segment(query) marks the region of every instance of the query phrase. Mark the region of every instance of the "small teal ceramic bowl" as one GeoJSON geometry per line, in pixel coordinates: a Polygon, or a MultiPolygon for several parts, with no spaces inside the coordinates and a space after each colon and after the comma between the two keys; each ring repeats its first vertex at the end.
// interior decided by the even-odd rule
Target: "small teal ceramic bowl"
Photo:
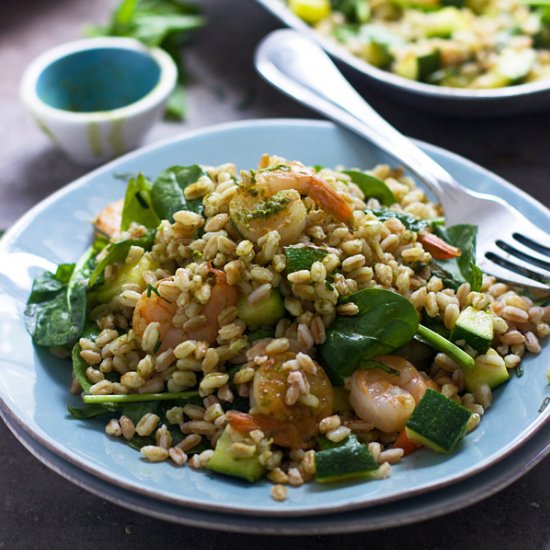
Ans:
{"type": "Polygon", "coordinates": [[[21,97],[38,125],[54,143],[76,162],[87,164],[98,164],[127,152],[139,145],[146,133],[161,116],[166,102],[176,83],[177,69],[170,56],[160,49],[149,49],[137,41],[124,38],[91,38],[64,44],[42,54],[27,69],[23,77],[21,87],[21,97]]]}

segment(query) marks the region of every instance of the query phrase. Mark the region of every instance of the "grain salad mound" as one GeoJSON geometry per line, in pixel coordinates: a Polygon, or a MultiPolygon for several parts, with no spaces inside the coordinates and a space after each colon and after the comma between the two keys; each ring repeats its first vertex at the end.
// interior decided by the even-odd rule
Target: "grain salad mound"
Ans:
{"type": "Polygon", "coordinates": [[[541,351],[539,340],[549,335],[550,308],[480,272],[475,263],[475,225],[445,227],[441,209],[400,170],[381,165],[369,171],[330,169],[263,155],[257,169],[237,173],[235,166],[173,166],[150,182],[140,174],[129,181],[125,200],[108,207],[94,221],[98,235],[92,247],[76,265],[62,264],[56,274],[45,274],[36,279],[26,312],[27,325],[35,341],[61,355],[72,347],[73,393],[82,393],[83,407],[69,409],[78,419],[107,414],[106,434],[126,441],[151,462],[170,460],[176,465],[203,468],[253,481],[266,477],[274,483],[272,497],[279,501],[287,497],[286,485],[297,486],[314,479],[321,483],[352,478],[380,479],[391,475],[391,465],[423,445],[439,452],[452,452],[464,434],[475,428],[492,402],[492,389],[508,380],[510,370],[521,371],[523,355],[541,351]]]}

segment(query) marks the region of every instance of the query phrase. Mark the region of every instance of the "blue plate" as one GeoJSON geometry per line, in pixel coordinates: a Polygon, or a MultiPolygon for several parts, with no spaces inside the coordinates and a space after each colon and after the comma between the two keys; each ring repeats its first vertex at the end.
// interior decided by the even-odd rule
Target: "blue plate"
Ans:
{"type": "MultiPolygon", "coordinates": [[[[544,410],[540,406],[548,395],[546,370],[550,357],[550,349],[524,360],[525,376],[513,378],[494,394],[494,404],[483,419],[479,428],[467,436],[458,451],[450,456],[441,456],[426,450],[419,451],[394,467],[392,477],[386,480],[323,486],[311,483],[289,491],[289,498],[280,504],[271,500],[269,483],[248,484],[187,468],[177,468],[168,463],[152,464],[141,459],[139,454],[122,443],[105,437],[102,420],[81,421],[70,418],[66,410],[67,402],[78,405],[78,398],[69,395],[70,365],[33,346],[23,324],[23,310],[34,276],[57,263],[75,261],[90,243],[92,232],[89,220],[108,203],[123,196],[125,184],[116,178],[117,174],[141,171],[152,178],[169,165],[198,163],[214,165],[234,161],[238,167],[252,167],[265,152],[313,164],[367,168],[390,159],[371,145],[331,123],[300,120],[259,120],[226,125],[185,135],[138,151],[110,163],[57,192],[26,214],[0,241],[0,399],[21,428],[42,445],[80,468],[112,484],[154,498],[189,507],[254,515],[312,515],[381,504],[443,487],[473,475],[498,462],[527,441],[550,418],[550,406],[544,410]]],[[[421,146],[464,185],[502,196],[545,230],[550,232],[550,213],[533,199],[496,176],[457,156],[428,145],[421,146]]]]}

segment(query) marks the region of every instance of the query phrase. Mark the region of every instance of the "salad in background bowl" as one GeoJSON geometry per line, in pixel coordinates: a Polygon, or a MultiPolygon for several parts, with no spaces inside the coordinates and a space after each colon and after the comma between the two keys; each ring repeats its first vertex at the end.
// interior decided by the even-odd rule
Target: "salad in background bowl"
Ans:
{"type": "Polygon", "coordinates": [[[313,0],[258,0],[289,26],[301,31],[320,43],[334,57],[357,69],[379,87],[383,86],[396,97],[434,111],[480,116],[488,116],[539,109],[550,102],[550,63],[548,9],[541,4],[518,1],[508,2],[503,1],[444,3],[428,1],[313,0]]]}

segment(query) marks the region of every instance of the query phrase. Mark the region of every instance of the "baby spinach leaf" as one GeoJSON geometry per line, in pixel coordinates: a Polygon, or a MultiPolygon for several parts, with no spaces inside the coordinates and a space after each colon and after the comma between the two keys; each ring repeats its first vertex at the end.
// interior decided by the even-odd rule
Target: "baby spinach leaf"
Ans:
{"type": "Polygon", "coordinates": [[[147,250],[150,250],[154,242],[156,230],[151,229],[145,236],[133,239],[128,239],[109,244],[107,248],[107,254],[95,267],[90,276],[88,284],[90,288],[95,284],[99,277],[104,271],[107,266],[111,264],[124,261],[129,251],[132,246],[139,246],[147,250]]]}
{"type": "Polygon", "coordinates": [[[187,106],[187,102],[185,88],[181,83],[177,83],[169,98],[166,106],[165,117],[171,120],[183,120],[185,117],[187,106]]]}
{"type": "Polygon", "coordinates": [[[284,246],[284,252],[286,259],[286,269],[288,273],[290,273],[301,270],[309,270],[315,261],[322,261],[323,259],[329,252],[324,249],[313,246],[307,246],[296,245],[292,246],[284,246]]]}
{"type": "Polygon", "coordinates": [[[259,340],[266,338],[274,338],[274,330],[271,328],[260,328],[255,330],[248,333],[247,337],[249,344],[259,340]]]}
{"type": "Polygon", "coordinates": [[[374,197],[378,199],[380,203],[386,206],[390,206],[396,202],[394,195],[385,182],[369,174],[363,172],[350,170],[346,170],[342,173],[349,175],[353,183],[357,185],[365,195],[366,199],[374,197]]]}
{"type": "Polygon", "coordinates": [[[361,290],[347,297],[343,302],[353,302],[359,307],[359,313],[352,317],[337,317],[327,332],[326,342],[319,349],[321,361],[334,385],[342,385],[345,378],[349,376],[359,367],[362,361],[380,355],[391,353],[411,340],[417,331],[419,320],[417,311],[410,301],[398,294],[384,289],[370,288],[361,290]]]}
{"type": "MultiPolygon", "coordinates": [[[[79,383],[84,392],[89,392],[92,383],[88,379],[86,375],[86,371],[89,365],[81,358],[80,353],[82,349],[78,341],[76,342],[72,350],[71,356],[74,376],[79,383]]],[[[96,323],[92,322],[87,322],[80,337],[89,339],[94,341],[99,333],[99,329],[96,323]]]]}
{"type": "Polygon", "coordinates": [[[381,221],[385,221],[392,218],[396,218],[404,225],[406,229],[416,232],[418,232],[425,229],[431,225],[431,220],[422,219],[408,213],[395,211],[388,208],[382,208],[378,209],[368,209],[364,211],[368,213],[371,212],[381,221]]]}
{"type": "Polygon", "coordinates": [[[201,199],[197,199],[189,200],[185,198],[184,191],[187,186],[197,182],[200,177],[207,175],[200,165],[192,165],[190,166],[173,166],[162,172],[154,182],[151,195],[153,207],[161,219],[166,219],[173,223],[173,214],[178,211],[183,210],[188,210],[200,214],[204,213],[204,208],[201,199]]]}
{"type": "Polygon", "coordinates": [[[55,274],[46,272],[38,276],[33,283],[32,290],[24,313],[25,325],[35,344],[49,347],[71,345],[78,337],[82,331],[86,317],[87,302],[86,295],[88,278],[93,264],[96,251],[95,247],[90,247],[76,264],[60,264],[55,274]]]}
{"type": "Polygon", "coordinates": [[[152,184],[140,173],[128,181],[122,214],[121,230],[126,231],[132,222],[136,222],[148,228],[154,229],[159,225],[160,220],[152,205],[151,194],[152,184]]]}
{"type": "Polygon", "coordinates": [[[70,405],[67,406],[67,409],[73,418],[80,419],[86,419],[95,417],[106,414],[112,414],[112,411],[107,409],[105,406],[97,404],[91,405],[85,405],[82,407],[74,407],[70,405]]]}
{"type": "Polygon", "coordinates": [[[446,286],[456,289],[465,282],[470,283],[472,290],[477,291],[481,290],[482,279],[483,273],[476,263],[476,248],[477,226],[469,224],[460,224],[450,227],[436,226],[434,229],[435,234],[451,245],[461,249],[461,256],[448,260],[433,260],[431,265],[432,271],[443,280],[446,286]]]}

